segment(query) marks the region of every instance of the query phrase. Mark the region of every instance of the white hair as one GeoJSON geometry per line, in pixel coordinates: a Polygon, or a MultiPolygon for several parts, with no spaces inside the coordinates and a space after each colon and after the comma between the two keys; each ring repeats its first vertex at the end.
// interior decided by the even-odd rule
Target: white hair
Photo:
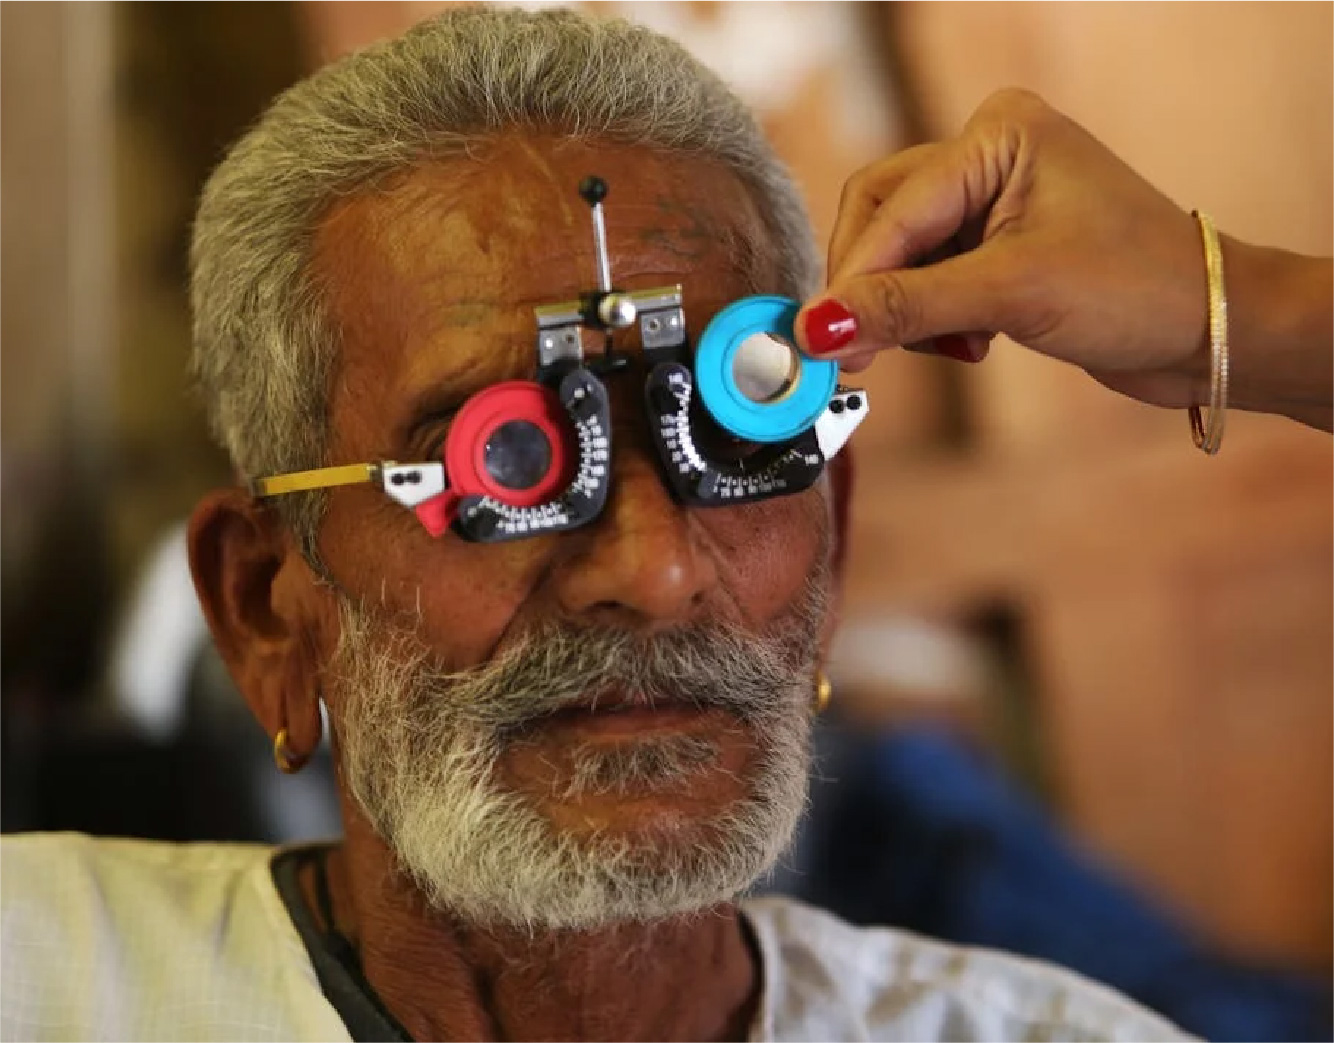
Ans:
{"type": "Polygon", "coordinates": [[[343,780],[364,814],[431,905],[470,922],[526,929],[582,930],[693,913],[734,899],[774,867],[789,843],[805,805],[808,772],[810,709],[822,623],[828,610],[829,572],[823,556],[785,615],[760,634],[719,622],[650,635],[556,623],[530,633],[483,664],[454,673],[442,669],[421,634],[368,605],[341,598],[342,636],[325,679],[343,780]],[[499,768],[504,755],[532,742],[551,714],[592,693],[615,690],[727,711],[748,732],[752,760],[735,778],[744,791],[711,815],[695,812],[694,822],[666,836],[625,827],[576,830],[556,823],[548,809],[595,795],[622,798],[689,793],[691,783],[725,771],[717,735],[667,734],[611,745],[569,743],[550,763],[557,778],[524,791],[507,785],[499,768]]]}
{"type": "MultiPolygon", "coordinates": [[[[548,131],[697,155],[733,171],[754,198],[767,228],[784,292],[800,298],[813,290],[819,264],[800,195],[744,105],[721,81],[673,41],[620,20],[596,20],[565,10],[534,11],[487,6],[453,8],[398,37],[331,64],[282,94],[226,157],[205,186],[194,228],[192,248],[193,374],[203,394],[213,429],[243,479],[325,464],[328,386],[337,358],[338,339],[311,273],[311,242],[330,204],[426,157],[461,157],[479,142],[513,128],[548,131]]],[[[279,504],[310,557],[323,500],[316,493],[281,498],[279,504]]]]}

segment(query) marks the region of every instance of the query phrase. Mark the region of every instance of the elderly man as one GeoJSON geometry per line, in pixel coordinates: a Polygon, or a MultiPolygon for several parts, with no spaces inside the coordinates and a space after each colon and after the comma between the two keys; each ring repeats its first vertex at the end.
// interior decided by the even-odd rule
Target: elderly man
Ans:
{"type": "Polygon", "coordinates": [[[3,1027],[6,1038],[339,1039],[541,1039],[1162,1038],[1173,1029],[1108,992],[1053,968],[883,931],[859,931],[790,901],[738,899],[780,857],[804,806],[808,730],[830,628],[847,480],[837,471],[796,494],[719,508],[683,504],[665,482],[646,419],[641,344],[619,333],[628,365],[606,370],[612,447],[607,502],[590,524],[503,542],[431,534],[411,511],[365,482],[267,498],[266,477],[373,461],[438,459],[460,405],[491,386],[534,377],[534,307],[579,297],[596,271],[587,211],[574,189],[592,171],[607,181],[607,247],[618,284],[630,291],[680,284],[692,331],[734,300],[762,292],[800,297],[812,289],[813,249],[794,190],[738,101],[675,45],[646,32],[563,14],[463,8],[322,71],[283,96],[219,167],[203,195],[194,238],[195,367],[216,430],[248,486],[210,494],[192,516],[190,550],[196,584],[220,653],[289,770],[319,743],[325,710],[337,756],[345,839],[286,851],[42,837],[5,843],[3,1027]]]}

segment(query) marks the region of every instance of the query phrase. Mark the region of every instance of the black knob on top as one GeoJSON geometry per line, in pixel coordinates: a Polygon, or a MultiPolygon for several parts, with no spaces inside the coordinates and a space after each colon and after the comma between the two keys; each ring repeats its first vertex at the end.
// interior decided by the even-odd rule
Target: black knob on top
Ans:
{"type": "Polygon", "coordinates": [[[591,175],[581,180],[578,191],[581,197],[591,206],[595,206],[603,202],[608,192],[607,183],[601,178],[595,175],[591,175]]]}

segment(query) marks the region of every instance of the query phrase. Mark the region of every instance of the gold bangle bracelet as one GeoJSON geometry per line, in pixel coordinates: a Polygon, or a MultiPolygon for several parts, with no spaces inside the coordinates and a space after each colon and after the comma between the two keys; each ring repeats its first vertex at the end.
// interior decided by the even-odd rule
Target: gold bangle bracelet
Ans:
{"type": "Polygon", "coordinates": [[[1212,218],[1202,212],[1194,210],[1193,214],[1199,226],[1204,249],[1208,289],[1209,334],[1211,353],[1211,370],[1209,412],[1207,424],[1202,416],[1200,406],[1193,403],[1189,408],[1189,416],[1194,444],[1208,455],[1216,455],[1221,444],[1226,413],[1228,388],[1228,337],[1227,300],[1221,246],[1212,218]]]}

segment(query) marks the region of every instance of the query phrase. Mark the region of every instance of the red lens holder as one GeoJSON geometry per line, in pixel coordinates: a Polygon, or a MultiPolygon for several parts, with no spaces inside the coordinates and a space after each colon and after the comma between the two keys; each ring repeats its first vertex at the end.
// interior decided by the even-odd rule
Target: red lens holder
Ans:
{"type": "Polygon", "coordinates": [[[443,494],[417,507],[417,515],[435,536],[450,524],[458,501],[467,496],[487,496],[512,508],[533,508],[556,499],[573,479],[578,461],[568,417],[556,391],[531,381],[510,381],[488,387],[470,398],[454,419],[442,454],[449,487],[443,494]],[[510,488],[496,480],[485,465],[487,444],[501,427],[517,421],[530,424],[544,435],[550,448],[550,460],[544,474],[535,483],[523,489],[510,488]]]}
{"type": "Polygon", "coordinates": [[[570,445],[569,422],[556,391],[530,381],[511,381],[489,387],[471,398],[454,420],[445,448],[444,459],[451,487],[460,495],[487,495],[511,507],[534,507],[554,499],[572,479],[575,461],[570,445]],[[486,468],[485,455],[487,443],[499,428],[516,420],[531,424],[544,435],[551,449],[551,458],[545,474],[533,485],[524,489],[510,488],[496,481],[486,468]]]}

